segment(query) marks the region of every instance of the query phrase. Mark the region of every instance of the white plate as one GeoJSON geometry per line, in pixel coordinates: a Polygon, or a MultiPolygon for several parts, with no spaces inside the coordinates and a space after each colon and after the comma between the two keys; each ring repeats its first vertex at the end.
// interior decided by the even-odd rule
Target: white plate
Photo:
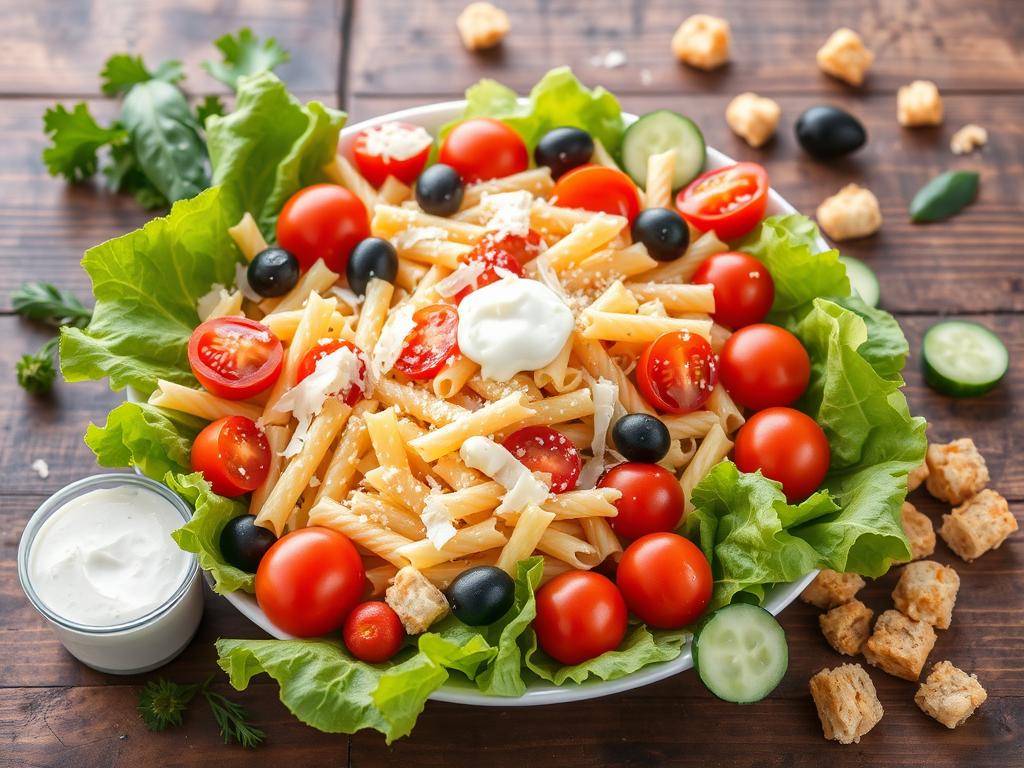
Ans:
{"type": "MultiPolygon", "coordinates": [[[[610,682],[596,681],[556,686],[543,682],[533,683],[521,698],[506,698],[483,695],[469,680],[453,675],[445,685],[430,696],[432,700],[479,706],[530,706],[577,701],[606,696],[644,686],[667,678],[692,667],[692,657],[688,641],[681,655],[673,660],[648,666],[628,676],[610,682]]],[[[442,125],[461,116],[466,102],[460,100],[412,108],[388,114],[349,126],[342,131],[340,145],[345,152],[357,133],[366,128],[390,121],[398,120],[420,125],[435,135],[442,125]]],[[[273,625],[259,607],[253,595],[241,591],[223,595],[241,613],[269,634],[278,639],[292,639],[291,635],[273,625]]],[[[768,591],[764,607],[775,615],[791,604],[817,573],[812,572],[796,582],[777,585],[768,591]]],[[[766,215],[796,213],[795,209],[773,190],[770,190],[766,215]]],[[[733,159],[708,146],[705,168],[712,169],[735,163],[733,159]]],[[[818,246],[820,251],[827,250],[827,245],[819,237],[818,246]]],[[[634,122],[638,117],[625,113],[626,122],[634,122]]]]}

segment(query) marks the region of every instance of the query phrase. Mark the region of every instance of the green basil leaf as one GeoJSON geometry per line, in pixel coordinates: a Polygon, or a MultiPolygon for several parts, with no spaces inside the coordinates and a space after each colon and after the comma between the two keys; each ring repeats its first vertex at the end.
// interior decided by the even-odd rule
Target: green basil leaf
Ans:
{"type": "Polygon", "coordinates": [[[910,206],[911,222],[919,223],[939,221],[953,216],[976,199],[979,182],[979,173],[971,171],[950,171],[939,175],[919,190],[910,206]]]}

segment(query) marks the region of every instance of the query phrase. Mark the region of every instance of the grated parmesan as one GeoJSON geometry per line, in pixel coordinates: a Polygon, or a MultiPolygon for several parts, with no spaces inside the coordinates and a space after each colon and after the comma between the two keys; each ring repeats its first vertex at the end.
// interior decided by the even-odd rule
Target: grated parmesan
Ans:
{"type": "Polygon", "coordinates": [[[509,235],[521,237],[528,237],[530,229],[530,218],[533,202],[532,194],[524,189],[510,192],[490,194],[485,194],[481,202],[482,208],[492,214],[490,219],[486,225],[486,229],[495,233],[499,239],[509,235]]]}
{"type": "Polygon", "coordinates": [[[549,486],[542,482],[519,461],[503,446],[486,437],[474,436],[466,440],[460,450],[460,455],[466,465],[485,474],[507,489],[494,514],[500,515],[519,512],[532,504],[538,505],[544,502],[549,494],[549,486]]]}
{"type": "Polygon", "coordinates": [[[591,444],[592,458],[588,459],[580,474],[578,487],[585,489],[593,488],[603,471],[607,444],[608,431],[613,419],[618,399],[618,385],[606,379],[601,378],[590,384],[594,405],[594,429],[591,444]]]}
{"type": "Polygon", "coordinates": [[[427,226],[429,227],[411,227],[403,231],[397,233],[392,237],[391,241],[395,248],[401,250],[410,248],[418,243],[433,240],[448,240],[448,232],[440,227],[427,226]]]}
{"type": "Polygon", "coordinates": [[[432,144],[433,140],[430,134],[420,125],[412,129],[396,122],[388,122],[381,125],[370,128],[365,131],[363,149],[366,154],[380,158],[386,163],[395,160],[402,161],[415,157],[432,144]]]}

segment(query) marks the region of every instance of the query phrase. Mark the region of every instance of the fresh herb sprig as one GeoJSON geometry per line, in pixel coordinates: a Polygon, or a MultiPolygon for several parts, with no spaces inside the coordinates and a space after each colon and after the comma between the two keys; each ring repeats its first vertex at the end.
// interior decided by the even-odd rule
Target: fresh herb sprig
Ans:
{"type": "MultiPolygon", "coordinates": [[[[35,281],[23,284],[11,294],[11,301],[14,311],[25,318],[57,328],[68,326],[85,327],[91,319],[92,310],[86,307],[71,293],[60,289],[48,283],[35,281]]],[[[25,354],[16,362],[15,369],[19,385],[31,394],[42,395],[50,391],[56,379],[55,353],[58,345],[58,337],[49,339],[36,353],[25,354]]]]}
{"type": "Polygon", "coordinates": [[[199,694],[205,699],[211,710],[225,744],[236,743],[247,749],[258,747],[265,739],[265,732],[249,721],[249,713],[245,708],[213,690],[211,686],[214,678],[212,676],[200,684],[178,684],[163,678],[149,682],[139,693],[137,709],[147,728],[152,731],[162,731],[168,728],[182,725],[183,715],[191,701],[199,694]]]}
{"type": "Polygon", "coordinates": [[[45,343],[36,353],[23,355],[16,363],[16,374],[19,385],[33,395],[44,395],[51,390],[56,378],[56,369],[54,359],[54,354],[59,339],[55,337],[45,343]]]}

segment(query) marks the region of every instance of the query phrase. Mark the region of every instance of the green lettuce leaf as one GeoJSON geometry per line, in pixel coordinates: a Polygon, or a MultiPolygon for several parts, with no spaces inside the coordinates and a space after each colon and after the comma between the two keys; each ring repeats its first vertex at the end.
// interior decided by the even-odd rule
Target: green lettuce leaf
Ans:
{"type": "Polygon", "coordinates": [[[868,306],[855,292],[848,296],[831,299],[837,304],[859,315],[866,325],[867,337],[857,350],[872,366],[881,377],[903,383],[901,374],[909,353],[909,345],[896,319],[884,310],[868,306]]]}
{"type": "Polygon", "coordinates": [[[190,473],[190,454],[192,442],[207,422],[192,416],[146,404],[126,402],[109,412],[105,426],[91,424],[87,427],[85,442],[95,455],[98,465],[115,468],[137,467],[150,478],[162,481],[168,473],[190,473]]]}
{"type": "Polygon", "coordinates": [[[624,677],[650,664],[672,660],[680,654],[688,633],[684,631],[650,631],[645,625],[638,625],[629,632],[620,647],[577,665],[563,666],[538,649],[536,634],[531,628],[523,636],[525,663],[529,670],[541,678],[556,685],[562,685],[568,681],[581,683],[591,676],[607,681],[624,677]]]}

